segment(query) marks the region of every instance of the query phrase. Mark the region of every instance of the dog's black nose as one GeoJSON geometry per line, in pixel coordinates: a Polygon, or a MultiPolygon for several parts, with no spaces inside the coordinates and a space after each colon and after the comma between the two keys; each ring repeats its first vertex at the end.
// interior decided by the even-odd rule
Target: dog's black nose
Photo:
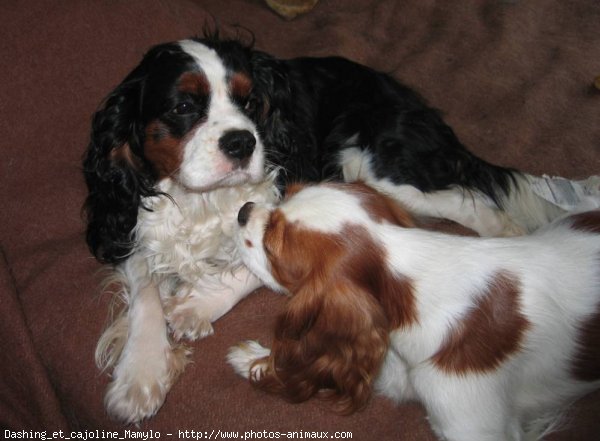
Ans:
{"type": "Polygon", "coordinates": [[[251,211],[255,204],[256,203],[250,202],[246,202],[241,208],[238,213],[238,218],[237,216],[238,224],[242,227],[243,227],[247,224],[250,214],[251,211]]]}
{"type": "Polygon", "coordinates": [[[235,130],[226,132],[219,140],[219,148],[229,157],[241,161],[243,166],[246,166],[243,162],[251,156],[256,146],[256,139],[250,131],[246,130],[235,130]]]}

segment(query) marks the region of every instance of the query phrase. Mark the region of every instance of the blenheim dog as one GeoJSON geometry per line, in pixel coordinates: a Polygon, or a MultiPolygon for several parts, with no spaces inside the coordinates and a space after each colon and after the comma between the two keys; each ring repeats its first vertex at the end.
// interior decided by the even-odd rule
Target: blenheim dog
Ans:
{"type": "Polygon", "coordinates": [[[87,216],[87,241],[94,256],[113,267],[122,307],[97,343],[97,364],[104,369],[114,369],[105,402],[111,415],[126,422],[137,422],[155,413],[186,362],[187,351],[178,340],[200,338],[213,332],[211,324],[260,283],[241,264],[231,237],[237,211],[246,201],[273,202],[287,182],[298,180],[363,180],[390,193],[416,213],[452,219],[484,235],[514,235],[537,228],[562,211],[531,193],[527,175],[490,164],[474,156],[465,148],[435,110],[427,106],[416,93],[382,73],[341,58],[304,58],[281,60],[236,41],[209,36],[153,46],[134,70],[109,94],[93,117],[91,139],[83,164],[89,193],[85,205],[87,216]]]}
{"type": "Polygon", "coordinates": [[[230,350],[229,361],[237,372],[262,389],[281,394],[296,403],[317,395],[333,400],[339,411],[350,412],[364,406],[374,390],[398,402],[417,399],[426,407],[433,430],[440,438],[452,441],[487,441],[537,439],[571,401],[600,386],[600,211],[581,213],[560,220],[528,236],[508,238],[461,237],[417,228],[410,215],[388,197],[358,183],[292,187],[281,206],[249,202],[239,211],[236,239],[243,261],[269,288],[290,295],[289,303],[277,322],[271,350],[252,340],[230,350]]]}

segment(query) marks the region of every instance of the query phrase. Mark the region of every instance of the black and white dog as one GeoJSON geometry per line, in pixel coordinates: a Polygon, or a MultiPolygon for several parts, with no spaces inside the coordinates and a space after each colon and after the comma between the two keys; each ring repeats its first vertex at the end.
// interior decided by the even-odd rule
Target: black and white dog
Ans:
{"type": "Polygon", "coordinates": [[[213,333],[211,324],[261,283],[244,267],[233,240],[233,227],[239,208],[247,201],[274,204],[288,181],[361,180],[390,195],[416,214],[448,218],[486,235],[508,236],[530,231],[561,214],[561,210],[532,194],[527,175],[487,163],[467,151],[441,117],[414,92],[384,74],[341,58],[304,58],[281,60],[236,41],[211,36],[155,46],[105,100],[93,118],[91,140],[83,163],[89,193],[85,206],[88,220],[87,240],[93,254],[102,262],[112,264],[122,306],[98,342],[96,357],[100,368],[114,368],[106,399],[109,414],[126,422],[136,422],[155,414],[187,360],[188,349],[179,343],[181,338],[194,339],[213,333]]]}

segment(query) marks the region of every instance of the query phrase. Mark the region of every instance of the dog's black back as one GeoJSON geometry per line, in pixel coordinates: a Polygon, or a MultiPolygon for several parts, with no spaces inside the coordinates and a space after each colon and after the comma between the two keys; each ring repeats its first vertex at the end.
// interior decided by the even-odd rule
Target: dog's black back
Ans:
{"type": "Polygon", "coordinates": [[[343,58],[335,57],[279,60],[259,52],[254,52],[253,62],[256,85],[255,99],[263,104],[256,116],[258,124],[262,126],[271,161],[285,168],[284,181],[310,180],[319,181],[325,179],[340,178],[339,153],[345,146],[371,150],[373,161],[371,165],[378,179],[389,179],[395,184],[409,184],[425,192],[460,186],[478,190],[498,201],[498,191],[507,191],[512,171],[488,163],[476,157],[465,148],[437,111],[429,106],[415,91],[399,83],[388,75],[343,58]]]}

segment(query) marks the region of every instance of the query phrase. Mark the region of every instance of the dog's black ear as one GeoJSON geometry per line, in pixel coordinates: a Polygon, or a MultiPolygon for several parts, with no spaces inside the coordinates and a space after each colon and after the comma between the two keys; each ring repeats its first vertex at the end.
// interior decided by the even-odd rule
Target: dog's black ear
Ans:
{"type": "Polygon", "coordinates": [[[251,116],[259,128],[266,146],[267,160],[283,168],[283,180],[287,182],[302,180],[319,180],[321,168],[311,118],[311,104],[306,101],[309,95],[303,90],[304,85],[300,81],[295,81],[289,68],[289,62],[277,59],[261,51],[253,51],[251,62],[252,66],[253,88],[251,96],[253,103],[251,116]]]}
{"type": "Polygon", "coordinates": [[[142,197],[154,194],[153,185],[154,179],[142,156],[140,111],[141,105],[141,94],[146,75],[144,66],[140,65],[106,98],[103,104],[93,117],[92,123],[91,138],[83,163],[84,176],[88,189],[88,194],[84,207],[87,218],[87,243],[92,253],[102,262],[117,263],[127,257],[133,245],[132,232],[136,224],[142,197]]]}

